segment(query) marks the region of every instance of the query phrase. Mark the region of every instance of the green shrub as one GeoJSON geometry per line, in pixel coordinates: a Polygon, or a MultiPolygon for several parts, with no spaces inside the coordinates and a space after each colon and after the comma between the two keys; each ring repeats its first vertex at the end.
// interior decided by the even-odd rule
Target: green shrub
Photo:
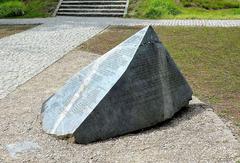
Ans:
{"type": "Polygon", "coordinates": [[[45,17],[47,16],[47,12],[43,11],[46,6],[45,4],[46,2],[42,0],[36,0],[32,1],[28,1],[30,2],[26,4],[26,13],[28,17],[45,17]]]}
{"type": "Polygon", "coordinates": [[[240,8],[236,8],[238,9],[234,9],[233,12],[234,15],[240,15],[240,8]]]}
{"type": "Polygon", "coordinates": [[[164,15],[176,15],[180,13],[180,11],[176,6],[171,0],[148,0],[148,6],[145,11],[145,14],[147,18],[158,18],[164,15]]]}
{"type": "Polygon", "coordinates": [[[0,18],[9,17],[13,17],[20,16],[24,15],[25,11],[25,7],[23,2],[15,0],[13,1],[0,1],[0,18]]]}
{"type": "Polygon", "coordinates": [[[0,0],[0,18],[9,17],[14,17],[18,16],[27,17],[46,17],[51,15],[55,9],[58,2],[58,0],[0,0]]]}

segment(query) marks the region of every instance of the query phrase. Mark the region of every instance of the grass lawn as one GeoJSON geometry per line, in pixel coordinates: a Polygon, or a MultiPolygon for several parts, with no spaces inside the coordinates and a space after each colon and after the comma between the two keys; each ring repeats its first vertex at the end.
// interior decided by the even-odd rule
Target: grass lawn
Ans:
{"type": "MultiPolygon", "coordinates": [[[[229,28],[191,27],[163,27],[157,26],[154,27],[160,38],[189,82],[193,90],[195,95],[205,102],[212,105],[218,115],[232,121],[240,130],[240,38],[240,28],[229,28]]],[[[91,39],[80,46],[78,49],[100,54],[103,54],[139,30],[142,27],[110,27],[104,32],[91,39]]]]}
{"type": "Polygon", "coordinates": [[[51,15],[54,11],[57,5],[58,1],[59,0],[0,0],[0,18],[15,17],[29,18],[38,17],[46,17],[51,16],[51,15]]]}
{"type": "Polygon", "coordinates": [[[130,0],[129,10],[128,13],[128,17],[146,18],[155,19],[163,18],[166,19],[240,19],[240,0],[130,0]]]}
{"type": "Polygon", "coordinates": [[[15,26],[11,25],[0,25],[0,39],[7,36],[21,32],[34,27],[37,25],[13,25],[15,26]]]}

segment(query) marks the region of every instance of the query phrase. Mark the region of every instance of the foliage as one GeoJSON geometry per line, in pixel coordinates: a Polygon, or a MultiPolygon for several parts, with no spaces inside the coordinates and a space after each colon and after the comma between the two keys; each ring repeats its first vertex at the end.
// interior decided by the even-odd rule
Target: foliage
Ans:
{"type": "Polygon", "coordinates": [[[26,3],[26,17],[46,17],[51,15],[55,9],[55,8],[57,4],[58,0],[33,0],[26,3]]]}
{"type": "Polygon", "coordinates": [[[128,17],[147,18],[152,18],[156,19],[160,18],[175,19],[240,19],[240,0],[130,0],[130,3],[128,13],[128,17]]]}
{"type": "Polygon", "coordinates": [[[182,3],[184,7],[198,7],[208,9],[220,9],[235,8],[239,8],[240,6],[240,1],[236,0],[181,0],[181,4],[182,3]]]}
{"type": "Polygon", "coordinates": [[[46,17],[51,15],[51,14],[54,10],[57,4],[58,0],[0,0],[0,17],[16,17],[20,16],[25,17],[46,17]]]}
{"type": "Polygon", "coordinates": [[[136,1],[137,0],[131,2],[129,8],[136,9],[134,12],[136,12],[134,13],[140,17],[151,18],[157,18],[161,17],[165,15],[176,15],[180,13],[180,11],[176,5],[174,4],[172,0],[148,0],[136,1]]]}
{"type": "Polygon", "coordinates": [[[7,0],[3,1],[4,0],[0,1],[0,18],[5,17],[13,17],[20,16],[24,15],[25,11],[25,6],[23,2],[15,0],[13,1],[5,1],[7,0]]]}
{"type": "Polygon", "coordinates": [[[176,6],[172,1],[168,0],[149,0],[146,2],[148,7],[145,11],[145,14],[147,18],[155,18],[160,17],[164,15],[176,15],[180,13],[180,12],[176,6]]]}

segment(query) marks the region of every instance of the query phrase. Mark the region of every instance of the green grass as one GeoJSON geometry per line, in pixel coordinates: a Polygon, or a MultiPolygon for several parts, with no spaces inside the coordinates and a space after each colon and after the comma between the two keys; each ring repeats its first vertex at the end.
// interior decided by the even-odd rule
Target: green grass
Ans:
{"type": "Polygon", "coordinates": [[[180,19],[240,19],[240,0],[130,0],[129,10],[128,13],[128,17],[144,18],[157,19],[161,18],[180,19]]]}
{"type": "MultiPolygon", "coordinates": [[[[233,121],[240,130],[240,86],[240,76],[239,72],[240,62],[240,28],[222,28],[192,27],[154,27],[157,33],[181,70],[193,89],[195,95],[205,102],[210,104],[214,107],[217,114],[228,119],[233,121]]],[[[112,27],[101,34],[93,38],[81,45],[80,50],[84,50],[100,54],[103,54],[140,29],[140,27],[112,27]]]]}
{"type": "Polygon", "coordinates": [[[37,17],[46,17],[50,16],[53,12],[57,4],[58,0],[0,0],[0,18],[15,17],[24,17],[28,18],[37,17]]]}
{"type": "Polygon", "coordinates": [[[139,6],[138,14],[142,14],[149,18],[157,18],[166,15],[176,15],[180,13],[180,11],[173,2],[164,0],[146,0],[148,1],[143,1],[143,3],[140,3],[139,6]]]}
{"type": "Polygon", "coordinates": [[[169,29],[166,27],[159,27],[155,29],[174,58],[178,65],[189,81],[193,89],[195,95],[199,96],[204,101],[214,106],[216,112],[221,116],[233,121],[236,125],[240,123],[240,76],[239,72],[240,62],[240,28],[195,28],[173,27],[169,29]]]}
{"type": "Polygon", "coordinates": [[[182,5],[185,7],[198,7],[208,9],[220,9],[235,8],[239,8],[239,1],[237,0],[181,0],[182,5]]]}

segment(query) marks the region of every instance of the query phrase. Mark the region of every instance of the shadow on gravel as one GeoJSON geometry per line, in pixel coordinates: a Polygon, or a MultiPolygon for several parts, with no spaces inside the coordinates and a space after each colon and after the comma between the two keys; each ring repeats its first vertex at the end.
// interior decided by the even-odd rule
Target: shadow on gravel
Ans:
{"type": "MultiPolygon", "coordinates": [[[[162,131],[171,128],[175,127],[181,123],[185,122],[186,121],[190,121],[191,119],[199,114],[203,113],[206,110],[212,108],[206,104],[202,103],[194,103],[196,104],[191,104],[185,107],[184,107],[178,112],[170,119],[166,120],[155,125],[150,127],[135,131],[134,131],[130,133],[115,137],[114,138],[100,141],[98,141],[88,144],[93,144],[101,142],[104,143],[104,142],[113,141],[111,140],[122,138],[131,136],[135,136],[145,134],[149,134],[155,131],[156,130],[162,131]]],[[[85,144],[80,144],[83,145],[85,144]]],[[[88,145],[87,143],[86,145],[88,145]]]]}

